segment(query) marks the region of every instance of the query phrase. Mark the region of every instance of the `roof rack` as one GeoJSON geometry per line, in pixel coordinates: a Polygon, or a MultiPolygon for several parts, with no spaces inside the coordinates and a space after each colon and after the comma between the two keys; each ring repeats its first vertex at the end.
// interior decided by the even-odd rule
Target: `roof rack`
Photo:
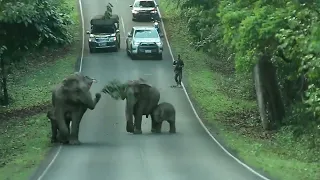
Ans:
{"type": "Polygon", "coordinates": [[[98,15],[94,17],[93,17],[90,22],[91,25],[111,25],[115,23],[119,23],[119,16],[117,15],[112,15],[110,19],[106,19],[105,20],[104,15],[98,15]]]}

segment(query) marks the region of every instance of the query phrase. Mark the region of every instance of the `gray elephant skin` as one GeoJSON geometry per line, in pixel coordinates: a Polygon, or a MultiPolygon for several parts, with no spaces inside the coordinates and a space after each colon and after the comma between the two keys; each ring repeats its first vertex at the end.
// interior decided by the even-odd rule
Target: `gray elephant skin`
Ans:
{"type": "Polygon", "coordinates": [[[101,97],[101,93],[96,93],[93,100],[90,90],[93,80],[87,76],[85,76],[79,73],[74,73],[63,80],[63,82],[59,84],[54,88],[52,92],[52,96],[53,116],[50,116],[53,131],[52,134],[56,139],[57,129],[59,129],[60,139],[62,143],[68,143],[72,145],[81,144],[78,138],[80,122],[83,116],[87,109],[93,110],[99,101],[101,97]],[[67,124],[69,125],[72,120],[71,129],[71,133],[67,124]]]}
{"type": "MultiPolygon", "coordinates": [[[[160,93],[158,89],[146,83],[146,81],[142,79],[130,81],[122,84],[118,83],[113,83],[119,85],[114,85],[106,86],[101,92],[107,93],[116,100],[120,96],[121,99],[126,101],[125,113],[127,122],[126,127],[126,131],[132,133],[137,134],[141,134],[142,132],[141,128],[142,116],[145,115],[147,116],[151,114],[154,108],[157,106],[160,99],[160,93]],[[132,120],[134,116],[134,121],[132,120]]],[[[152,129],[154,129],[154,123],[152,123],[152,129]]]]}
{"type": "MultiPolygon", "coordinates": [[[[54,112],[54,110],[51,110],[47,112],[47,117],[50,121],[51,125],[51,143],[55,143],[60,142],[58,136],[59,128],[58,130],[58,125],[55,118],[53,114],[54,112]]],[[[70,134],[70,124],[72,119],[71,118],[71,114],[70,112],[66,112],[65,117],[65,122],[68,129],[68,133],[70,134]]]]}
{"type": "Polygon", "coordinates": [[[151,117],[154,129],[150,130],[153,132],[157,133],[161,133],[161,129],[163,121],[167,121],[169,123],[170,127],[169,133],[176,133],[176,127],[175,123],[176,115],[175,109],[173,105],[167,102],[163,102],[159,104],[158,105],[153,111],[151,115],[151,117]]]}

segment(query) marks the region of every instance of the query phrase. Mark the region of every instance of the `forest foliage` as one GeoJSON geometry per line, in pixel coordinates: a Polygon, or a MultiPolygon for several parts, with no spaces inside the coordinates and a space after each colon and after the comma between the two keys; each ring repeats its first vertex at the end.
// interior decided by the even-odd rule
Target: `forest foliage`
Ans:
{"type": "Polygon", "coordinates": [[[22,61],[27,53],[45,48],[55,48],[61,46],[70,44],[72,41],[72,36],[68,30],[68,26],[73,23],[70,16],[71,9],[67,6],[63,0],[2,0],[0,3],[0,37],[1,83],[0,85],[2,104],[8,105],[9,101],[9,94],[10,90],[7,89],[7,77],[10,72],[13,65],[22,61]]]}
{"type": "MultiPolygon", "coordinates": [[[[250,77],[254,66],[257,62],[259,55],[263,54],[267,54],[272,57],[271,61],[277,69],[277,76],[283,100],[286,108],[285,127],[291,129],[297,137],[308,134],[310,138],[310,143],[314,145],[320,141],[320,86],[319,82],[320,70],[320,23],[319,18],[320,0],[314,0],[243,0],[176,0],[178,7],[181,11],[181,17],[186,22],[188,30],[191,35],[193,40],[190,44],[200,50],[210,54],[215,60],[225,62],[232,65],[237,76],[243,76],[250,77]]],[[[246,93],[253,97],[255,96],[251,88],[247,88],[246,93]]]]}

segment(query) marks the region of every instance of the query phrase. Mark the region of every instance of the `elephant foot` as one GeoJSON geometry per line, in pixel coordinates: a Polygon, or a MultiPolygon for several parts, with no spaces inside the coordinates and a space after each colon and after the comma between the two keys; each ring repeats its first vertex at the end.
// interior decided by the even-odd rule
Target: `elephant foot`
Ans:
{"type": "Polygon", "coordinates": [[[59,142],[63,144],[69,144],[69,141],[67,140],[60,140],[59,142]]]}
{"type": "Polygon", "coordinates": [[[79,145],[82,143],[77,139],[71,139],[73,140],[69,140],[69,144],[72,145],[79,145]]]}
{"type": "Polygon", "coordinates": [[[51,138],[51,143],[58,143],[59,142],[57,138],[51,138]]]}
{"type": "Polygon", "coordinates": [[[176,129],[171,129],[170,128],[169,133],[176,133],[176,129]]]}
{"type": "Polygon", "coordinates": [[[126,130],[126,131],[130,133],[134,133],[134,127],[133,123],[128,123],[127,121],[126,130]]]}
{"type": "Polygon", "coordinates": [[[161,130],[157,129],[152,129],[151,132],[154,133],[161,133],[161,130]]]}
{"type": "Polygon", "coordinates": [[[134,129],[134,132],[132,133],[137,134],[142,134],[142,131],[137,129],[134,129]]]}

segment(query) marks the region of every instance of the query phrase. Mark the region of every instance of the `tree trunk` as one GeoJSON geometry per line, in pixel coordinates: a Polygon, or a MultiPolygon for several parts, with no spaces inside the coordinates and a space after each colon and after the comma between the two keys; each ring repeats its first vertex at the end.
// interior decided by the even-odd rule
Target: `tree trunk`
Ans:
{"type": "Polygon", "coordinates": [[[1,70],[2,80],[3,96],[3,105],[7,106],[9,103],[9,99],[7,87],[7,78],[6,74],[5,65],[4,59],[1,59],[1,70]]]}

